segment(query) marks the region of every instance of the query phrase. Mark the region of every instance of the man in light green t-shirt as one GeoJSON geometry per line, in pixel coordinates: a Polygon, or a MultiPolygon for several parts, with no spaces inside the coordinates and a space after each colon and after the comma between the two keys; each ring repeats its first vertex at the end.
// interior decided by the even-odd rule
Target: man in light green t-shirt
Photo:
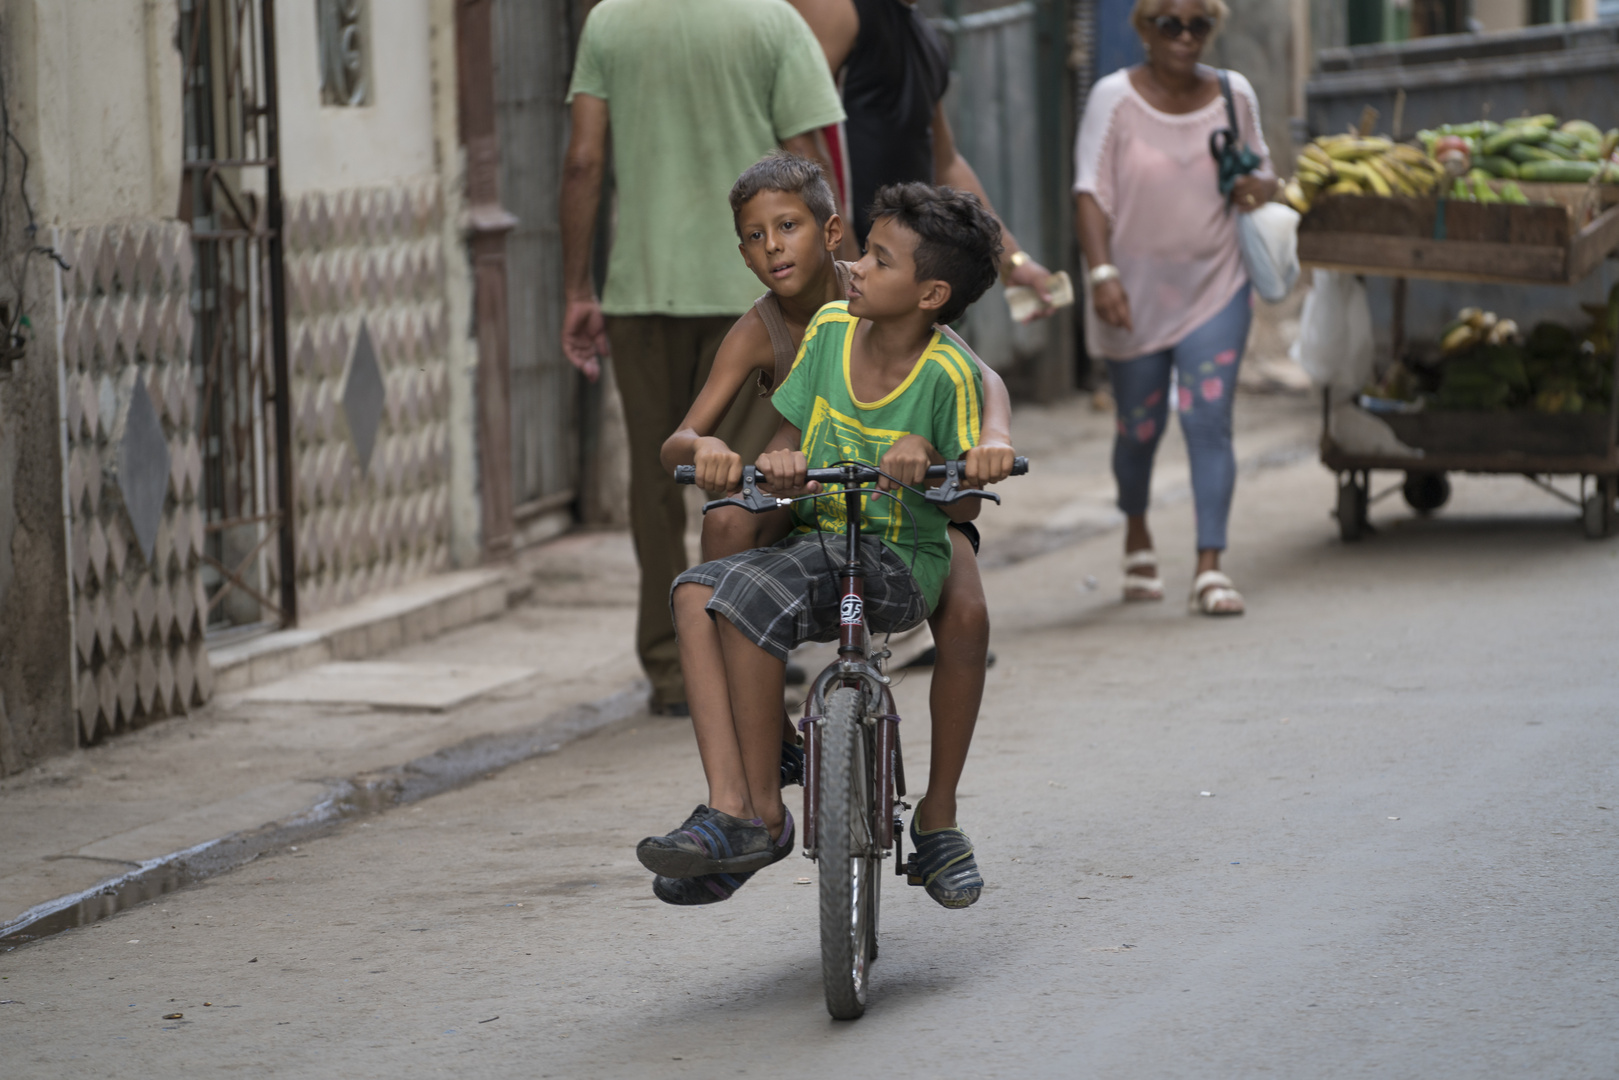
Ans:
{"type": "MultiPolygon", "coordinates": [[[[736,251],[728,192],[735,177],[775,147],[824,161],[816,130],[843,119],[843,110],[818,42],[799,14],[782,0],[602,0],[586,18],[569,95],[573,125],[560,198],[565,294],[563,349],[571,362],[594,381],[601,356],[612,354],[630,438],[632,528],[642,577],[636,648],[652,684],[654,711],[683,714],[687,703],[667,598],[674,577],[686,567],[684,499],[658,459],[662,441],[677,427],[703,384],[724,334],[757,296],[760,286],[736,251]],[[615,227],[604,297],[597,301],[590,262],[610,132],[616,188],[615,227]]],[[[764,447],[780,420],[769,404],[745,387],[720,434],[750,457],[764,447]]]]}

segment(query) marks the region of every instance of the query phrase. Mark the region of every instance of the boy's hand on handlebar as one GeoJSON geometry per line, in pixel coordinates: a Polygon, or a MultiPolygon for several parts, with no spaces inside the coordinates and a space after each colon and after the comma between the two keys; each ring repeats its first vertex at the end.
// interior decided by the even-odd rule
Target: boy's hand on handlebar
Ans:
{"type": "Polygon", "coordinates": [[[881,459],[879,468],[894,479],[879,477],[877,484],[878,490],[889,491],[896,487],[896,481],[912,487],[920,486],[926,478],[926,472],[939,456],[933,446],[923,437],[909,433],[896,442],[881,459]]]}
{"type": "Polygon", "coordinates": [[[1015,460],[1015,451],[1011,446],[1003,443],[983,443],[968,450],[964,463],[964,485],[969,488],[982,488],[987,485],[996,483],[1009,477],[1015,460]]]}
{"type": "Polygon", "coordinates": [[[761,486],[778,497],[795,497],[802,494],[820,491],[820,484],[807,482],[808,465],[805,455],[799,450],[784,449],[768,451],[760,456],[756,464],[760,474],[761,486]]]}
{"type": "Polygon", "coordinates": [[[715,437],[699,437],[694,444],[695,485],[705,491],[714,492],[732,492],[740,489],[742,474],[742,464],[740,455],[730,449],[724,441],[715,437]]]}

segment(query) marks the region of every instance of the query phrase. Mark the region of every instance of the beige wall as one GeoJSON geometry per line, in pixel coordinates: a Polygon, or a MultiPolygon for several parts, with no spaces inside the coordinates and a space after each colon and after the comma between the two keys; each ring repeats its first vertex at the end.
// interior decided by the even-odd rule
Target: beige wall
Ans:
{"type": "Polygon", "coordinates": [[[1473,17],[1478,19],[1486,31],[1500,31],[1521,28],[1525,23],[1528,5],[1527,0],[1473,0],[1473,17]]]}
{"type": "MultiPolygon", "coordinates": [[[[435,175],[434,132],[433,23],[433,0],[373,0],[370,21],[370,104],[358,107],[322,106],[320,95],[315,0],[296,0],[278,5],[278,65],[284,190],[290,196],[310,191],[349,189],[435,175]]],[[[455,84],[452,79],[444,89],[453,99],[455,84]]]]}
{"type": "Polygon", "coordinates": [[[177,210],[182,156],[180,58],[173,44],[178,15],[175,0],[12,0],[5,7],[10,32],[15,35],[19,62],[11,87],[24,129],[33,128],[31,191],[44,222],[64,224],[174,216],[177,210]]]}

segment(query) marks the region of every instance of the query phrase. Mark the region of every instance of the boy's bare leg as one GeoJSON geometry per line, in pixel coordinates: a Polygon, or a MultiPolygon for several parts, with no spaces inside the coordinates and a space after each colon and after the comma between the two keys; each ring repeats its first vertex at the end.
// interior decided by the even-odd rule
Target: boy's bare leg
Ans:
{"type": "MultiPolygon", "coordinates": [[[[784,538],[792,527],[791,511],[780,509],[767,513],[755,514],[737,507],[725,507],[705,514],[702,526],[701,545],[703,562],[712,561],[759,547],[769,546],[784,538]]],[[[798,736],[791,720],[783,708],[781,741],[794,744],[798,736]]]]}
{"type": "Polygon", "coordinates": [[[950,529],[952,561],[938,607],[930,619],[936,652],[930,695],[932,750],[926,796],[919,806],[917,828],[924,831],[957,826],[956,790],[967,758],[984,689],[989,635],[989,619],[976,557],[970,541],[956,529],[950,529]]]}
{"type": "Polygon", "coordinates": [[[708,587],[690,583],[677,586],[672,597],[681,665],[684,670],[692,721],[709,790],[708,806],[745,820],[755,817],[741,747],[733,718],[724,656],[716,621],[705,608],[714,591],[708,587]]]}
{"type": "Polygon", "coordinates": [[[780,784],[780,739],[777,725],[782,712],[785,663],[761,648],[723,617],[715,618],[729,693],[730,705],[746,777],[754,817],[762,818],[774,839],[779,837],[786,819],[780,784]]]}

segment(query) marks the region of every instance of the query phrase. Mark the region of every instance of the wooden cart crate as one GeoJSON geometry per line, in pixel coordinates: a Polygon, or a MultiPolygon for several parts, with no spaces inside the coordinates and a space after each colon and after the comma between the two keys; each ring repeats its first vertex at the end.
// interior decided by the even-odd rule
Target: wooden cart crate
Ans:
{"type": "Polygon", "coordinates": [[[1619,246],[1619,187],[1608,185],[1519,183],[1532,205],[1469,202],[1428,197],[1320,196],[1299,225],[1298,254],[1301,263],[1355,273],[1518,284],[1573,284],[1585,278],[1600,261],[1619,246]],[[1538,204],[1549,199],[1557,205],[1538,204]]]}

